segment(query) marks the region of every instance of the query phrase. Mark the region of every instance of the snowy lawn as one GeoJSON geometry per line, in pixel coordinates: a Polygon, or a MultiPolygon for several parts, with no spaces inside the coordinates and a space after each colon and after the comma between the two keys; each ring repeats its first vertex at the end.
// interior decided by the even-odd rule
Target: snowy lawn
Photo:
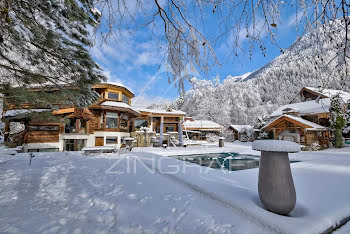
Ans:
{"type": "MultiPolygon", "coordinates": [[[[108,155],[84,156],[80,152],[62,153],[36,153],[30,167],[28,154],[19,154],[11,157],[2,147],[0,154],[0,232],[15,233],[41,232],[94,233],[209,233],[319,233],[324,231],[350,215],[350,152],[303,152],[289,155],[293,159],[304,161],[291,164],[297,195],[297,204],[290,217],[279,216],[264,210],[259,200],[257,191],[258,169],[252,169],[232,172],[208,168],[162,156],[222,152],[235,152],[258,155],[260,152],[252,151],[249,143],[226,143],[224,148],[212,147],[190,147],[186,149],[164,149],[136,148],[132,154],[124,155],[108,155]]],[[[337,231],[344,233],[348,224],[337,231]]]]}

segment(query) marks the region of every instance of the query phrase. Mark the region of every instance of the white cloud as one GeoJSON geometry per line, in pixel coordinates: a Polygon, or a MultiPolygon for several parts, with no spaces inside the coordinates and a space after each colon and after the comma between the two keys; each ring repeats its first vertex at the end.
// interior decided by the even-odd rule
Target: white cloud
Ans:
{"type": "MultiPolygon", "coordinates": [[[[93,56],[101,66],[109,70],[114,71],[119,69],[122,72],[133,70],[138,70],[142,69],[141,66],[150,66],[160,64],[164,54],[159,45],[151,41],[144,41],[144,38],[140,38],[137,34],[131,35],[126,32],[122,32],[120,36],[111,37],[106,40],[106,42],[102,42],[102,40],[100,37],[96,38],[96,44],[90,51],[93,56]]],[[[145,31],[144,34],[148,34],[145,31]]]]}
{"type": "Polygon", "coordinates": [[[293,14],[287,19],[287,20],[285,24],[286,27],[290,27],[295,26],[301,21],[304,15],[304,12],[302,11],[297,12],[299,13],[293,14]]]}
{"type": "Polygon", "coordinates": [[[156,65],[160,63],[161,61],[159,57],[152,51],[145,51],[138,55],[134,62],[135,67],[136,66],[140,66],[147,65],[147,66],[152,65],[156,65]]]}

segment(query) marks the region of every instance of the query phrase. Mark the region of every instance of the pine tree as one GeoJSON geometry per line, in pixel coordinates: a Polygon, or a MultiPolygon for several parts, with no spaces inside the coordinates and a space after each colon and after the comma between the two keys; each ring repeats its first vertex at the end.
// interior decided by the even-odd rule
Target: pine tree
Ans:
{"type": "Polygon", "coordinates": [[[342,148],[343,146],[343,140],[342,131],[346,123],[344,110],[343,106],[343,102],[339,95],[334,95],[336,96],[331,97],[331,103],[330,112],[331,118],[330,120],[331,126],[334,130],[335,136],[335,147],[338,148],[342,148]]]}
{"type": "Polygon", "coordinates": [[[75,103],[83,105],[96,98],[89,86],[104,78],[99,67],[93,60],[88,51],[88,47],[92,45],[89,32],[99,24],[100,12],[94,8],[94,0],[33,0],[29,1],[19,0],[1,0],[0,5],[0,91],[12,102],[24,102],[36,104],[43,106],[56,102],[75,103]],[[45,86],[49,94],[27,92],[28,88],[45,86]],[[67,89],[67,85],[71,87],[67,89]]]}

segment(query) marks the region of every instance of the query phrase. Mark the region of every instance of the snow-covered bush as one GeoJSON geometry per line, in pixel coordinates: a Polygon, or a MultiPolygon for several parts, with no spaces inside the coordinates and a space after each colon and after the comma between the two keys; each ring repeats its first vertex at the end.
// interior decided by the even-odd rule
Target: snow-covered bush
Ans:
{"type": "Polygon", "coordinates": [[[350,101],[349,99],[346,105],[346,110],[345,115],[346,125],[343,130],[343,133],[344,137],[349,138],[350,138],[350,101]]]}
{"type": "Polygon", "coordinates": [[[267,139],[271,139],[271,134],[269,132],[265,131],[262,131],[258,134],[257,139],[260,140],[267,139]]]}
{"type": "Polygon", "coordinates": [[[322,149],[322,147],[318,144],[320,143],[315,142],[311,144],[311,145],[303,147],[302,150],[303,151],[318,151],[322,149]]]}
{"type": "Polygon", "coordinates": [[[240,139],[238,139],[242,142],[245,142],[252,141],[253,133],[253,129],[244,128],[240,134],[240,139]]]}
{"type": "Polygon", "coordinates": [[[321,149],[321,145],[320,147],[319,143],[315,142],[310,145],[310,149],[313,151],[317,151],[321,149]]]}
{"type": "Polygon", "coordinates": [[[17,134],[25,130],[25,127],[23,123],[17,122],[11,122],[10,125],[10,134],[17,134]]]}
{"type": "Polygon", "coordinates": [[[227,129],[227,131],[226,129],[223,133],[223,137],[224,136],[226,141],[231,142],[232,142],[236,139],[235,138],[234,134],[232,130],[227,129]]]}
{"type": "Polygon", "coordinates": [[[212,142],[218,142],[219,140],[219,136],[213,133],[208,133],[210,134],[207,134],[206,138],[207,140],[205,141],[212,142]]]}

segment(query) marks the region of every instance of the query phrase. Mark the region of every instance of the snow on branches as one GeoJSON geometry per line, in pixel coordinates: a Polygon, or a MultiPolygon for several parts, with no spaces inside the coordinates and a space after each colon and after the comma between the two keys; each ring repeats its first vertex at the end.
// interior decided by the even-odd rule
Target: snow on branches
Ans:
{"type": "MultiPolygon", "coordinates": [[[[80,86],[93,84],[100,81],[103,77],[99,67],[93,60],[89,54],[87,47],[91,45],[90,36],[90,32],[93,27],[97,26],[100,16],[93,5],[93,0],[71,0],[67,1],[57,0],[33,0],[29,1],[21,0],[17,1],[3,0],[0,5],[0,11],[8,13],[4,16],[3,13],[0,18],[0,82],[2,89],[1,91],[6,92],[8,88],[19,87],[42,87],[51,86],[62,87],[68,85],[73,85],[79,89],[80,86]]],[[[90,89],[78,90],[82,92],[90,89]]]]}

